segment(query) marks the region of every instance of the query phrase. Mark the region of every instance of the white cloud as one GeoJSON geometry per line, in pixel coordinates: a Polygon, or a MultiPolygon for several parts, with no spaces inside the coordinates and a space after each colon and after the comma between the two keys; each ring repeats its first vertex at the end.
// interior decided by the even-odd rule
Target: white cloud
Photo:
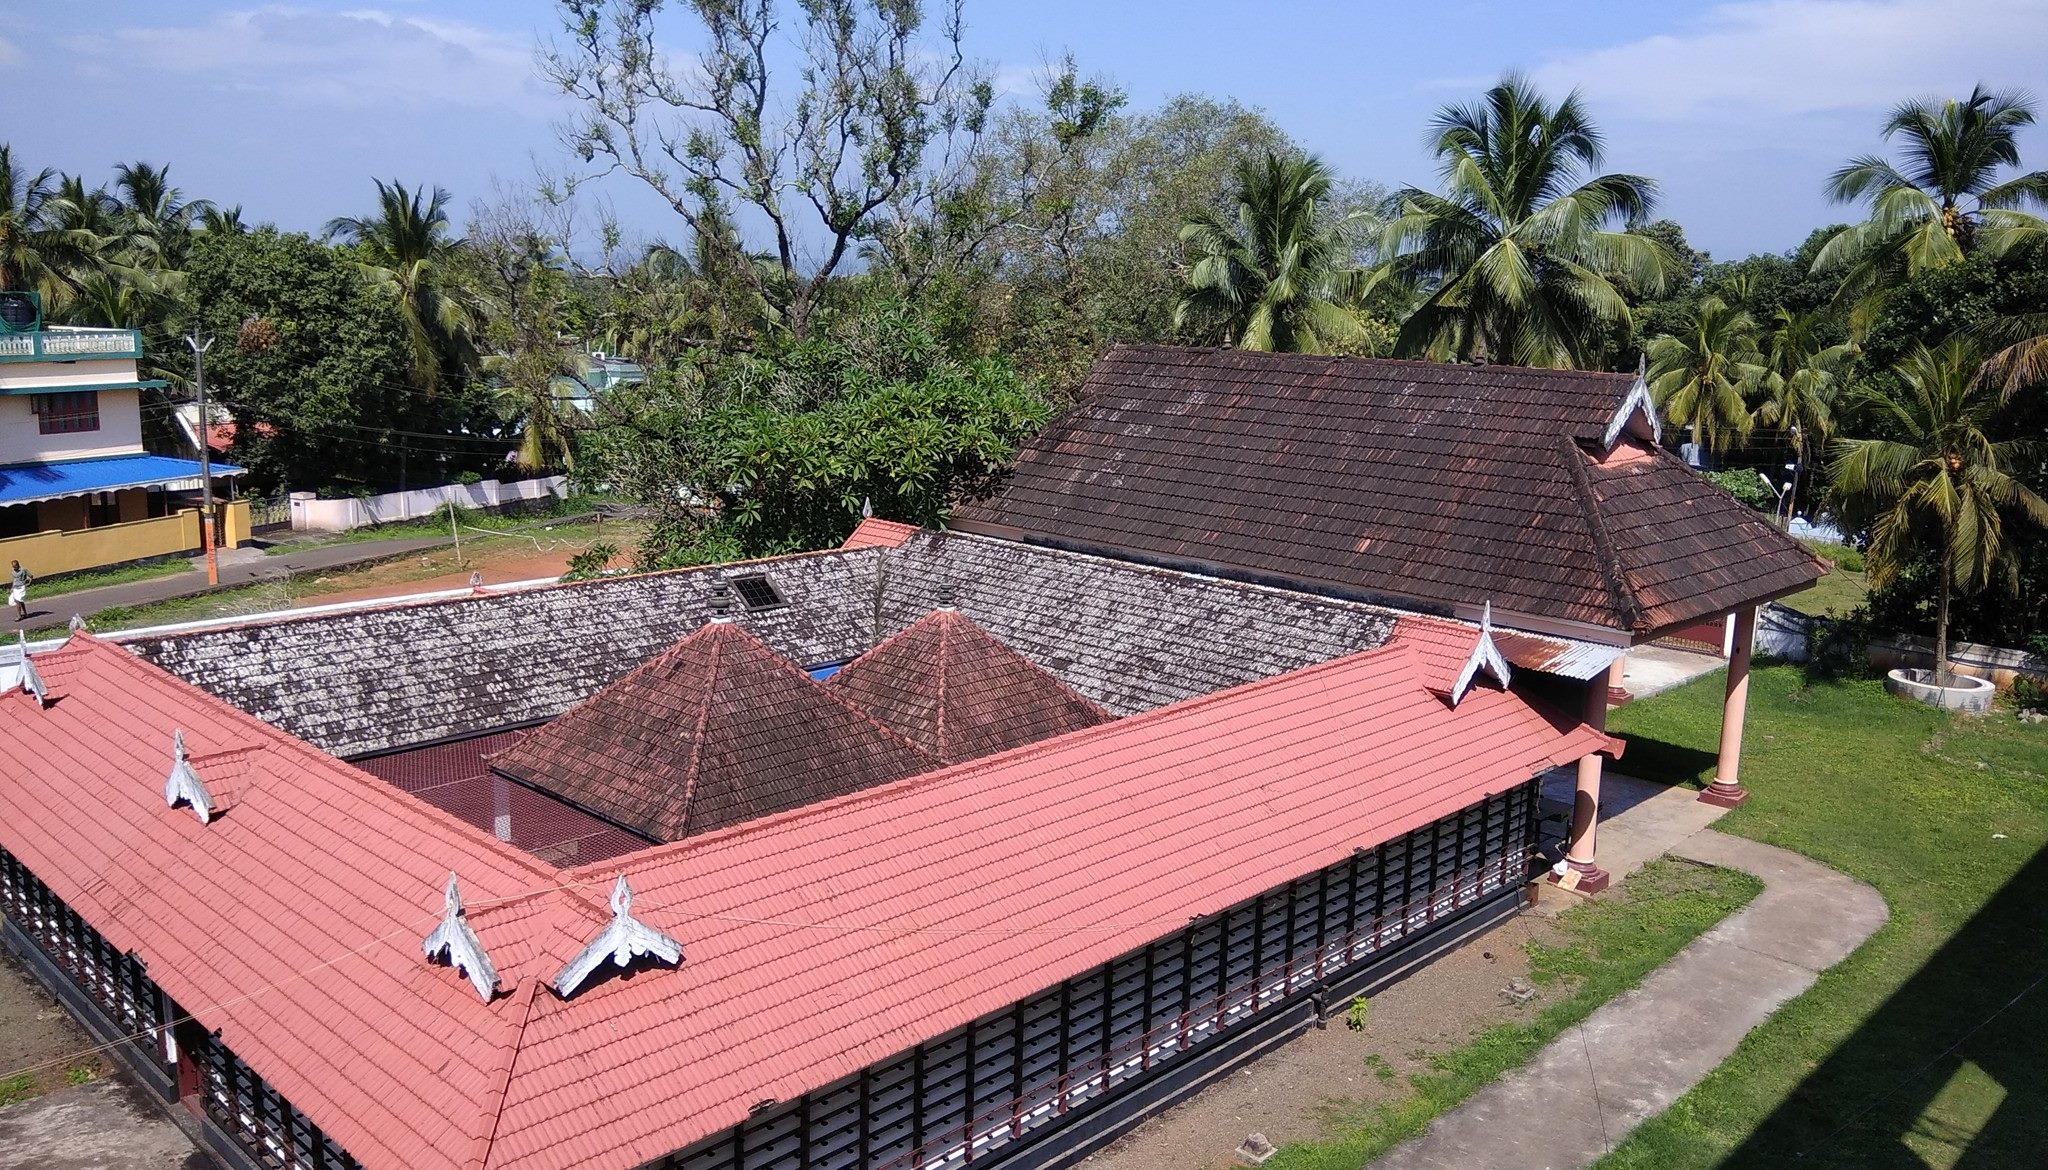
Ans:
{"type": "Polygon", "coordinates": [[[333,12],[275,5],[223,13],[197,24],[124,28],[72,38],[68,45],[95,65],[192,76],[222,89],[310,105],[347,108],[458,106],[547,116],[552,106],[534,76],[529,40],[467,23],[375,9],[333,12]]]}
{"type": "Polygon", "coordinates": [[[2048,5],[2036,0],[1748,0],[1717,5],[1684,30],[1549,60],[1531,72],[1544,89],[1556,92],[1578,86],[1601,114],[1677,123],[1724,116],[1744,120],[1883,109],[1917,95],[1961,95],[1980,80],[1996,89],[2039,82],[2048,54],[2048,5]]]}

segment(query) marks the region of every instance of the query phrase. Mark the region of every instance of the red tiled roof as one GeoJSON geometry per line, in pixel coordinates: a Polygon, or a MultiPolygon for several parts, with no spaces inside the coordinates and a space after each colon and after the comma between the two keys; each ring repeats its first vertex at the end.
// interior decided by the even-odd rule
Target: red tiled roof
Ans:
{"type": "Polygon", "coordinates": [[[974,759],[1106,721],[1111,716],[1029,660],[1000,642],[956,610],[940,609],[914,623],[839,670],[826,684],[838,695],[947,765],[974,759]]]}
{"type": "Polygon", "coordinates": [[[918,526],[868,517],[861,521],[840,547],[847,550],[874,547],[896,548],[901,546],[919,531],[918,526]]]}
{"type": "Polygon", "coordinates": [[[490,760],[492,768],[657,840],[671,841],[930,770],[940,763],[845,701],[733,622],[714,620],[490,760]]]}
{"type": "Polygon", "coordinates": [[[1811,553],[1661,450],[1628,437],[1626,459],[1611,459],[1613,422],[1636,383],[1630,375],[1149,346],[1114,348],[1093,369],[1075,408],[1027,444],[1000,495],[956,509],[951,523],[962,530],[1016,536],[1385,597],[1467,606],[1622,630],[1639,639],[1674,624],[1804,588],[1822,574],[1811,553]]]}
{"type": "Polygon", "coordinates": [[[1429,667],[1410,640],[579,870],[554,871],[363,773],[228,707],[110,644],[83,636],[35,660],[57,701],[45,710],[20,693],[0,701],[0,842],[111,940],[145,960],[151,977],[370,1170],[626,1170],[734,1125],[762,1098],[792,1099],[1283,882],[1420,826],[1611,741],[1512,692],[1478,686],[1454,710],[1427,687],[1429,667]],[[632,876],[635,917],[683,941],[681,968],[598,982],[565,1001],[541,987],[607,918],[599,897],[621,871],[632,876]],[[501,995],[484,1005],[456,972],[420,960],[448,869],[459,872],[472,923],[502,976],[501,995]],[[161,801],[172,731],[182,728],[225,811],[210,825],[161,801]]]}

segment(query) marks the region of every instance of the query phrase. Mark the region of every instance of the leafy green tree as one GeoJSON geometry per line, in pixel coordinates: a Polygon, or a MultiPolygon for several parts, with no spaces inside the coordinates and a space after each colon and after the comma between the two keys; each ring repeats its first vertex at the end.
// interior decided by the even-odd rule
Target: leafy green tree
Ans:
{"type": "Polygon", "coordinates": [[[585,474],[620,486],[656,511],[657,522],[639,557],[646,564],[689,564],[706,555],[739,556],[829,546],[845,538],[868,500],[878,514],[917,524],[941,520],[954,499],[981,490],[1048,413],[1044,402],[1001,358],[957,358],[948,352],[925,317],[901,303],[867,307],[862,314],[824,321],[808,340],[771,354],[734,356],[701,376],[666,372],[643,387],[622,387],[600,404],[585,474]]]}
{"type": "Polygon", "coordinates": [[[93,255],[95,240],[62,223],[63,202],[58,174],[49,168],[31,173],[17,164],[10,145],[0,143],[0,290],[41,292],[47,310],[60,304],[68,291],[64,273],[85,267],[93,255]]]}
{"type": "Polygon", "coordinates": [[[408,373],[414,387],[428,396],[438,392],[447,376],[464,358],[472,316],[455,276],[464,241],[449,236],[449,193],[441,188],[408,190],[402,183],[377,180],[378,210],[372,217],[337,217],[326,224],[326,237],[352,242],[365,276],[395,310],[403,326],[408,355],[408,373]]]}
{"type": "Polygon", "coordinates": [[[170,183],[168,166],[154,167],[144,161],[117,167],[113,193],[115,213],[122,227],[121,245],[130,265],[158,273],[183,269],[194,221],[212,207],[206,200],[187,201],[182,191],[170,183]]]}
{"type": "Polygon", "coordinates": [[[1674,277],[1675,259],[1658,239],[1615,229],[1646,218],[1656,193],[1653,180],[1633,174],[1594,174],[1604,157],[1603,140],[1575,91],[1553,107],[1522,77],[1510,74],[1473,105],[1445,107],[1432,122],[1445,195],[1409,188],[1400,194],[1400,214],[1388,225],[1384,247],[1395,275],[1426,291],[1426,297],[1401,328],[1399,352],[1439,359],[1463,359],[1479,354],[1520,365],[1571,368],[1596,364],[1600,331],[1630,321],[1629,307],[1615,281],[1623,281],[1646,295],[1661,292],[1674,277]]]}
{"type": "MultiPolygon", "coordinates": [[[[206,357],[210,390],[239,422],[231,458],[248,466],[257,491],[387,485],[399,470],[396,465],[427,442],[397,434],[409,418],[405,335],[392,304],[368,290],[358,269],[335,251],[307,237],[266,228],[238,236],[203,232],[193,240],[185,288],[197,325],[217,339],[206,357]]],[[[447,451],[486,446],[448,438],[419,453],[414,471],[429,474],[447,451]]]]}
{"type": "Polygon", "coordinates": [[[513,462],[526,471],[575,468],[576,400],[588,393],[580,378],[581,362],[568,327],[575,295],[568,258],[561,245],[562,225],[543,225],[532,203],[507,195],[492,203],[478,203],[469,223],[458,278],[477,306],[474,335],[483,351],[479,365],[489,391],[493,414],[514,447],[513,462]]]}
{"type": "Polygon", "coordinates": [[[1711,295],[1702,299],[1676,332],[1653,339],[1648,348],[1648,385],[1665,420],[1688,428],[1696,441],[1710,451],[1720,451],[1750,432],[1754,421],[1747,399],[1766,378],[1767,370],[1758,345],[1755,323],[1748,314],[1711,295]]]}
{"type": "Polygon", "coordinates": [[[2035,121],[2032,101],[2017,93],[1986,91],[1980,84],[1962,101],[1911,101],[1898,106],[1882,125],[1883,138],[1901,142],[1902,163],[1871,154],[1852,159],[1830,177],[1827,193],[1838,202],[1868,204],[1868,219],[1836,233],[1815,258],[1816,271],[1843,273],[1843,293],[1851,298],[1890,288],[1905,279],[1960,262],[1980,248],[1994,255],[2024,240],[2048,235],[2048,225],[2023,207],[2048,204],[2048,170],[2000,178],[2003,168],[2019,168],[2018,132],[2035,121]]]}
{"type": "Polygon", "coordinates": [[[1860,384],[1853,392],[1881,437],[1837,440],[1830,463],[1834,484],[1856,519],[1869,521],[1868,567],[1874,586],[1886,587],[1920,556],[1934,562],[1938,584],[1935,623],[1937,677],[1947,677],[1950,611],[1953,595],[1979,592],[1998,574],[2012,581],[2012,562],[2008,555],[2006,514],[2037,527],[2048,526],[2048,503],[2020,478],[2042,461],[2038,441],[2003,437],[2005,401],[1994,384],[1980,376],[1985,354],[1973,341],[1957,336],[1932,349],[1919,344],[1897,365],[1894,385],[1860,384]]]}
{"type": "Polygon", "coordinates": [[[1764,397],[1757,410],[1758,422],[1788,432],[1794,452],[1793,474],[1785,507],[1787,518],[1795,514],[1813,455],[1824,451],[1834,429],[1834,406],[1843,386],[1848,365],[1856,350],[1847,342],[1825,343],[1825,325],[1817,311],[1799,313],[1780,307],[1765,342],[1765,376],[1762,382],[1764,397]]]}
{"type": "Polygon", "coordinates": [[[1326,165],[1314,157],[1288,158],[1270,152],[1263,160],[1242,162],[1237,170],[1230,214],[1206,214],[1185,224],[1180,237],[1195,257],[1186,290],[1175,312],[1176,329],[1195,336],[1219,336],[1244,349],[1286,352],[1329,352],[1360,336],[1360,325],[1341,303],[1361,283],[1344,236],[1345,221],[1331,216],[1332,175],[1326,165]]]}

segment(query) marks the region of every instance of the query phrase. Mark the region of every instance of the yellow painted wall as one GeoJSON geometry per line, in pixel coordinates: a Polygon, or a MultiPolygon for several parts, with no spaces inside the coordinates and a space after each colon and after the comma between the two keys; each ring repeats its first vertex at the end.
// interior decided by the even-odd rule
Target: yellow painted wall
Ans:
{"type": "Polygon", "coordinates": [[[221,530],[219,536],[221,547],[228,548],[238,547],[251,539],[252,527],[250,504],[246,501],[234,501],[221,506],[221,530]]]}
{"type": "MultiPolygon", "coordinates": [[[[16,559],[33,574],[39,577],[197,550],[201,542],[198,510],[189,510],[176,515],[87,529],[44,532],[0,541],[0,565],[16,559]]],[[[246,533],[248,522],[247,504],[236,504],[240,509],[242,529],[246,533]]],[[[234,530],[232,518],[223,525],[223,536],[234,530]]]]}

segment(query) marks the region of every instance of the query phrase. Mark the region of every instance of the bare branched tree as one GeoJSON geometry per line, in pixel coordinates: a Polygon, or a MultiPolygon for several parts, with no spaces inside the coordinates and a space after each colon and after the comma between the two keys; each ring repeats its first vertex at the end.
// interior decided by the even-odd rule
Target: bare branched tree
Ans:
{"type": "Polygon", "coordinates": [[[649,185],[697,232],[758,220],[771,238],[772,267],[735,260],[730,269],[750,281],[800,338],[829,280],[861,242],[878,234],[878,219],[921,205],[946,183],[939,177],[979,136],[994,94],[991,86],[968,64],[961,47],[960,0],[946,0],[936,36],[927,35],[922,0],[800,0],[800,30],[779,36],[783,4],[773,0],[685,0],[701,30],[702,51],[672,59],[657,43],[656,24],[664,0],[559,0],[564,37],[540,52],[542,74],[581,104],[579,119],[564,129],[569,146],[592,168],[584,179],[620,170],[649,185]]]}

